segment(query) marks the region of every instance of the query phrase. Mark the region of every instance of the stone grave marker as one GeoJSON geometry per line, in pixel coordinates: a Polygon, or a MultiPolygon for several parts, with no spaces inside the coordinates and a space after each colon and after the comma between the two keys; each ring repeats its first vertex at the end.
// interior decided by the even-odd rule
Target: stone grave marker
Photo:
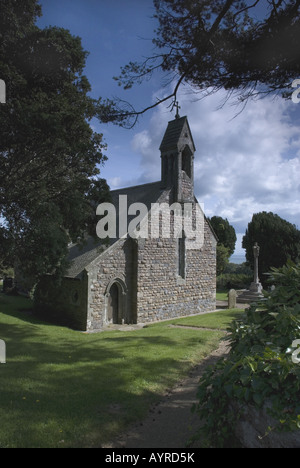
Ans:
{"type": "Polygon", "coordinates": [[[236,308],[237,299],[237,295],[236,290],[232,289],[231,289],[228,294],[228,309],[236,308]]]}

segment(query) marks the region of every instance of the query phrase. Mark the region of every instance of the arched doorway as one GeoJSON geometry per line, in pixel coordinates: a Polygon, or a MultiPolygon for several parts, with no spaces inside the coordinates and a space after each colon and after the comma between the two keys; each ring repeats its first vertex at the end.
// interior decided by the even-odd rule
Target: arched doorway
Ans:
{"type": "Polygon", "coordinates": [[[115,324],[116,324],[120,323],[119,319],[120,299],[120,292],[117,283],[113,283],[109,291],[108,300],[108,311],[107,316],[108,322],[115,324]]]}
{"type": "Polygon", "coordinates": [[[111,280],[106,289],[106,294],[105,292],[106,300],[106,322],[114,324],[122,324],[126,317],[126,298],[127,290],[124,282],[118,278],[113,279],[115,280],[111,280]]]}

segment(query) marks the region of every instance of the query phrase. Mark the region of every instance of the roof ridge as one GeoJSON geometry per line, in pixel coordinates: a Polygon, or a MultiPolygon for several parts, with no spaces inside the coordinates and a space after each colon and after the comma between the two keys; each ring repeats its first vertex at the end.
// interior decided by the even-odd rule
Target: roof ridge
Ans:
{"type": "Polygon", "coordinates": [[[148,186],[161,183],[161,181],[154,181],[156,182],[151,182],[143,184],[133,185],[135,186],[123,187],[117,189],[111,190],[110,191],[111,193],[116,192],[123,190],[128,190],[132,189],[137,188],[148,186]]]}
{"type": "Polygon", "coordinates": [[[195,147],[189,125],[187,115],[182,117],[178,118],[168,122],[168,125],[163,137],[160,147],[160,151],[167,150],[175,149],[177,147],[178,143],[183,131],[185,123],[187,124],[191,139],[194,146],[195,147]]]}

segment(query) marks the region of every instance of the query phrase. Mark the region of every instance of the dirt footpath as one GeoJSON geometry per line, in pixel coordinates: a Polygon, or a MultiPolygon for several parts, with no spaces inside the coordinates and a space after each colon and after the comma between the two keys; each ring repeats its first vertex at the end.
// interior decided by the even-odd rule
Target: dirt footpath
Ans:
{"type": "Polygon", "coordinates": [[[225,356],[228,352],[229,348],[226,342],[221,341],[219,348],[216,350],[191,371],[189,377],[184,380],[179,382],[168,394],[163,397],[161,401],[150,409],[148,415],[145,420],[131,427],[116,440],[109,444],[105,444],[102,448],[186,448],[187,443],[191,437],[195,434],[200,425],[198,416],[190,412],[192,405],[197,402],[196,396],[199,380],[204,370],[208,365],[212,365],[221,357],[225,356]]]}

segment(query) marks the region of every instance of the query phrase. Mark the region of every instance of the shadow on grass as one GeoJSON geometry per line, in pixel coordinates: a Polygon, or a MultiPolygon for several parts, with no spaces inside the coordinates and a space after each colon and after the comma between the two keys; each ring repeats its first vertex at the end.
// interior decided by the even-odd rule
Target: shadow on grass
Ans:
{"type": "Polygon", "coordinates": [[[23,298],[1,297],[0,312],[0,338],[5,340],[7,352],[7,363],[0,366],[1,378],[0,401],[0,447],[51,447],[98,446],[110,439],[128,424],[143,417],[149,405],[156,400],[164,389],[175,383],[182,374],[191,365],[188,355],[194,352],[195,346],[204,347],[206,353],[214,347],[219,335],[215,333],[201,333],[192,331],[171,331],[165,326],[151,327],[126,334],[116,331],[93,334],[85,334],[38,320],[30,312],[30,301],[23,298]]]}

